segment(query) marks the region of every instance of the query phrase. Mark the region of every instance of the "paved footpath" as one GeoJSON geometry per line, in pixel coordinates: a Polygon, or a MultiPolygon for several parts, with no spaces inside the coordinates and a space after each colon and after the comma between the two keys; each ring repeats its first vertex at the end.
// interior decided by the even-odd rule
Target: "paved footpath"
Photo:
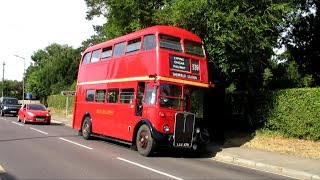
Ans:
{"type": "Polygon", "coordinates": [[[208,150],[212,152],[216,152],[212,159],[229,163],[253,168],[277,173],[286,175],[301,179],[320,179],[320,160],[295,156],[282,153],[279,153],[250,148],[242,147],[225,147],[213,144],[208,147],[208,150]]]}

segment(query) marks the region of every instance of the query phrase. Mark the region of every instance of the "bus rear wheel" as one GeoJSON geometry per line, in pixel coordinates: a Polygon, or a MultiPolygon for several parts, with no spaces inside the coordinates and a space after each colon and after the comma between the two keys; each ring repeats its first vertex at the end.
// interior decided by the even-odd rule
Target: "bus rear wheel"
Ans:
{"type": "Polygon", "coordinates": [[[136,141],[137,149],[139,153],[140,154],[144,156],[150,156],[153,152],[155,148],[156,144],[153,138],[152,138],[150,130],[148,126],[146,125],[142,125],[139,129],[136,137],[136,141]]]}
{"type": "Polygon", "coordinates": [[[83,138],[87,140],[91,139],[91,135],[92,129],[91,121],[90,117],[86,117],[83,122],[82,127],[82,134],[83,138]]]}

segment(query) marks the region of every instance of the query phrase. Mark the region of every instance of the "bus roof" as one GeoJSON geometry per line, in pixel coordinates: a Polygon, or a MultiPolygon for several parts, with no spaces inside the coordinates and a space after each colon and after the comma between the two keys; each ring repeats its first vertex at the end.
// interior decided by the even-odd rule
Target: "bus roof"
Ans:
{"type": "Polygon", "coordinates": [[[164,34],[178,37],[182,37],[189,40],[197,42],[202,43],[202,40],[198,36],[191,32],[181,28],[173,26],[157,25],[155,26],[154,26],[143,29],[124,35],[108,41],[104,42],[88,47],[85,51],[85,52],[94,50],[100,48],[102,47],[100,46],[106,47],[115,44],[138,37],[148,34],[159,34],[163,33],[164,34]]]}

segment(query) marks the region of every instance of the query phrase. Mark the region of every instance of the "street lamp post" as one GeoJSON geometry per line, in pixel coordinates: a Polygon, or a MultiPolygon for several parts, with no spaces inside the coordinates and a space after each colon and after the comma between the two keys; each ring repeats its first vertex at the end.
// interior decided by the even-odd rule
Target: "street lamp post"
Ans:
{"type": "Polygon", "coordinates": [[[16,57],[23,59],[24,63],[23,77],[23,89],[22,100],[23,100],[22,104],[24,105],[24,98],[25,84],[25,79],[24,81],[25,77],[24,78],[25,74],[25,58],[17,55],[13,55],[16,57]]]}
{"type": "Polygon", "coordinates": [[[5,62],[3,62],[3,71],[2,84],[2,99],[3,97],[4,93],[3,89],[4,91],[4,72],[5,62]]]}

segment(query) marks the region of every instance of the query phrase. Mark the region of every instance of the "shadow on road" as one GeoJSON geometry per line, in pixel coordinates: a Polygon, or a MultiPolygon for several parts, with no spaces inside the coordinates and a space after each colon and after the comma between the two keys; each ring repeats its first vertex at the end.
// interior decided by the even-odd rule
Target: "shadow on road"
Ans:
{"type": "MultiPolygon", "coordinates": [[[[182,158],[210,158],[216,155],[216,153],[221,151],[221,148],[218,146],[210,144],[207,145],[199,150],[195,151],[191,149],[180,149],[167,146],[163,147],[158,147],[157,149],[151,157],[155,157],[159,158],[163,157],[182,158]]],[[[134,149],[131,148],[131,145],[120,142],[119,142],[101,137],[95,137],[91,140],[101,141],[99,142],[105,143],[123,148],[134,149]]]]}
{"type": "Polygon", "coordinates": [[[0,180],[14,180],[18,179],[16,178],[12,175],[10,173],[4,172],[0,172],[0,180]]]}

